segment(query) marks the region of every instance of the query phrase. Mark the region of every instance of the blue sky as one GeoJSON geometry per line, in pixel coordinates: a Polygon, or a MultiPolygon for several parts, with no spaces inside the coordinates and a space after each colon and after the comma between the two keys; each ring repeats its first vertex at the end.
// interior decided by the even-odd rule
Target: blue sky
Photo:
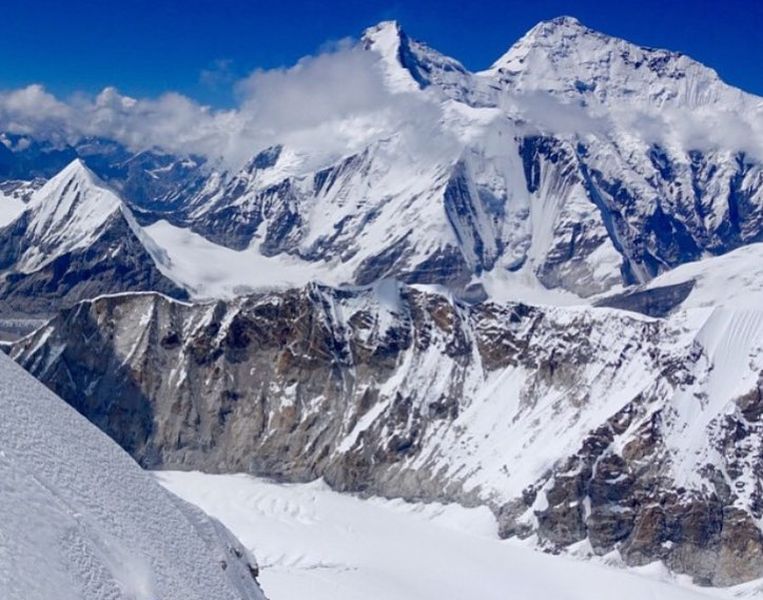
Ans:
{"type": "Polygon", "coordinates": [[[210,104],[224,106],[232,102],[231,81],[256,69],[291,65],[302,56],[319,52],[326,43],[350,36],[357,37],[364,28],[384,19],[398,19],[410,35],[457,59],[473,70],[486,67],[537,21],[564,14],[574,15],[591,27],[642,44],[680,50],[715,68],[727,82],[763,96],[763,2],[730,0],[724,2],[655,0],[566,1],[558,0],[485,1],[447,0],[409,2],[362,0],[352,2],[305,0],[238,1],[234,0],[188,0],[171,2],[159,0],[102,1],[4,0],[2,8],[2,30],[0,46],[0,90],[39,82],[61,97],[80,90],[93,93],[108,85],[116,85],[122,92],[136,96],[154,96],[171,89],[210,104]]]}

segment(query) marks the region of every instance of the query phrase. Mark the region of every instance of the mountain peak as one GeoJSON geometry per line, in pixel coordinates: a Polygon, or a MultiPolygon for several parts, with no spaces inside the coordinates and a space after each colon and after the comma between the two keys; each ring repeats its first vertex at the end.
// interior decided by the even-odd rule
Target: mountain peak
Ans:
{"type": "Polygon", "coordinates": [[[421,42],[409,37],[397,21],[385,21],[366,29],[360,41],[365,49],[376,53],[380,56],[382,68],[389,86],[395,91],[411,91],[427,88],[433,85],[452,97],[465,95],[472,86],[464,83],[470,76],[467,70],[456,60],[440,53],[421,42]]]}
{"type": "Polygon", "coordinates": [[[99,228],[116,212],[122,209],[122,200],[79,159],[75,159],[34,194],[28,205],[28,210],[31,216],[30,229],[36,242],[55,239],[59,241],[65,240],[77,245],[84,244],[83,240],[90,239],[99,228]]]}
{"type": "Polygon", "coordinates": [[[70,210],[74,205],[96,200],[101,204],[101,208],[109,212],[121,205],[121,201],[105,182],[89,169],[82,159],[76,158],[38,190],[33,196],[29,204],[31,209],[46,213],[52,210],[56,212],[66,209],[65,204],[70,210]]]}
{"type": "Polygon", "coordinates": [[[397,61],[401,47],[408,46],[408,36],[403,30],[398,21],[392,20],[380,22],[374,26],[365,29],[361,38],[361,43],[364,49],[374,51],[380,54],[385,61],[397,61]]]}
{"type": "Polygon", "coordinates": [[[397,20],[382,21],[373,26],[366,28],[361,37],[361,42],[366,49],[375,49],[379,51],[383,48],[392,49],[396,51],[397,46],[404,40],[407,39],[407,35],[400,24],[397,20]]]}
{"type": "Polygon", "coordinates": [[[63,182],[67,182],[77,180],[90,185],[105,185],[85,163],[81,158],[75,158],[48,182],[44,187],[57,185],[63,182]]]}
{"type": "Polygon", "coordinates": [[[4,305],[15,311],[48,312],[51,306],[74,302],[100,293],[133,290],[155,290],[182,297],[187,293],[164,276],[159,268],[166,256],[140,227],[117,193],[100,179],[80,160],[74,160],[32,195],[24,211],[0,233],[0,254],[6,261],[3,266],[16,276],[0,289],[4,305]]]}
{"type": "Polygon", "coordinates": [[[563,28],[588,30],[577,18],[567,15],[562,15],[549,20],[542,21],[536,25],[536,28],[542,27],[547,29],[554,28],[563,28]]]}
{"type": "Polygon", "coordinates": [[[568,15],[562,15],[549,20],[547,22],[552,23],[559,25],[565,25],[580,26],[581,23],[576,17],[568,15]]]}
{"type": "Polygon", "coordinates": [[[572,46],[576,46],[581,42],[580,37],[584,35],[590,35],[603,39],[612,39],[583,25],[578,19],[570,16],[560,16],[549,20],[541,21],[533,27],[500,58],[494,64],[491,69],[521,70],[524,63],[533,50],[539,50],[546,53],[556,53],[572,46]]]}
{"type": "Polygon", "coordinates": [[[730,107],[738,102],[739,95],[730,91],[713,70],[678,52],[641,46],[589,28],[573,17],[562,16],[551,20],[540,22],[511,47],[485,74],[497,78],[504,88],[517,92],[536,92],[549,93],[574,102],[591,99],[605,104],[614,101],[638,102],[659,107],[669,104],[691,108],[723,101],[730,107]]]}
{"type": "Polygon", "coordinates": [[[604,40],[613,38],[588,27],[576,18],[571,16],[560,16],[552,19],[541,21],[534,26],[512,46],[506,54],[497,61],[496,65],[520,49],[526,49],[536,47],[559,47],[580,42],[581,38],[589,36],[604,40]]]}
{"type": "MultiPolygon", "coordinates": [[[[422,75],[418,53],[412,49],[412,40],[407,36],[397,21],[383,21],[378,24],[365,30],[361,40],[364,49],[375,52],[381,57],[381,64],[390,87],[397,91],[412,91],[418,88],[423,88],[429,86],[429,81],[422,75]]],[[[413,42],[416,47],[420,45],[413,42]]]]}
{"type": "Polygon", "coordinates": [[[388,35],[399,35],[403,32],[399,22],[396,20],[385,20],[387,21],[382,21],[373,26],[366,28],[363,33],[362,40],[366,41],[367,40],[372,42],[381,36],[388,35]]]}

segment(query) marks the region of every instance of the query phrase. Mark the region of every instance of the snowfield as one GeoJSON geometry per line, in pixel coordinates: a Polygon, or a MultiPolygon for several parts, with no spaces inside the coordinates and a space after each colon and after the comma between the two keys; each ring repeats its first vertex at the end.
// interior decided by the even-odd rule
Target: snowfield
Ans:
{"type": "Polygon", "coordinates": [[[655,564],[630,572],[616,566],[616,558],[610,558],[611,565],[542,554],[514,542],[498,540],[493,515],[485,508],[467,509],[457,505],[419,504],[375,498],[363,499],[334,492],[320,481],[307,484],[276,484],[244,475],[212,475],[195,472],[156,472],[155,476],[165,487],[219,519],[260,559],[262,583],[272,600],[304,598],[315,600],[506,600],[610,600],[615,593],[618,600],[698,600],[704,598],[754,597],[758,593],[752,584],[724,590],[701,589],[671,576],[655,564]]]}
{"type": "Polygon", "coordinates": [[[167,258],[166,262],[156,261],[159,267],[167,277],[191,291],[194,299],[221,298],[231,298],[254,290],[271,289],[283,289],[302,285],[311,280],[320,280],[330,284],[337,284],[341,280],[332,276],[331,269],[323,268],[319,265],[309,265],[290,257],[267,258],[263,256],[253,247],[239,251],[213,243],[189,229],[181,228],[162,220],[145,228],[146,235],[167,258]]]}
{"type": "Polygon", "coordinates": [[[725,306],[743,309],[760,309],[763,305],[763,243],[755,243],[737,249],[717,257],[707,257],[701,260],[684,264],[657,277],[644,286],[644,289],[653,289],[695,281],[695,286],[680,306],[685,309],[725,306]]]}
{"type": "Polygon", "coordinates": [[[3,227],[16,219],[23,211],[25,207],[24,202],[20,199],[0,193],[0,227],[3,227]]]}
{"type": "Polygon", "coordinates": [[[253,560],[225,528],[193,507],[166,492],[112,441],[0,352],[0,560],[0,598],[8,600],[260,600],[264,598],[247,567],[253,560]]]}

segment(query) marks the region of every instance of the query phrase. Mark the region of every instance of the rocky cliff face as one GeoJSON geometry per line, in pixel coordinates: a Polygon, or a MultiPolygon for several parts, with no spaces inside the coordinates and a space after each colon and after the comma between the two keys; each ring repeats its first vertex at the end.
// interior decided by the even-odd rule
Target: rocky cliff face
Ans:
{"type": "Polygon", "coordinates": [[[386,282],[371,288],[337,290],[320,286],[193,306],[152,294],[105,297],[65,310],[43,328],[12,346],[12,357],[125,447],[143,466],[246,472],[297,482],[323,476],[336,489],[420,499],[443,499],[490,506],[499,517],[502,535],[530,537],[552,552],[586,540],[596,555],[618,550],[629,565],[659,560],[705,584],[724,585],[761,576],[761,442],[761,340],[763,321],[758,311],[723,309],[681,312],[664,321],[602,308],[542,308],[519,304],[460,305],[443,296],[386,282]]]}

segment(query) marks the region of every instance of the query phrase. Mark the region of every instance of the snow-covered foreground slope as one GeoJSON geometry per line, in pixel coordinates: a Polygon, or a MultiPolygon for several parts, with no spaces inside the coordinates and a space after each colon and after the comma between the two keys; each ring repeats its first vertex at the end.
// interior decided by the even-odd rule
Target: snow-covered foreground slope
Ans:
{"type": "Polygon", "coordinates": [[[720,307],[738,311],[751,310],[760,310],[763,305],[763,243],[757,243],[739,248],[721,256],[709,257],[682,265],[657,277],[646,284],[627,288],[622,292],[610,295],[606,294],[593,300],[593,304],[624,309],[658,317],[664,317],[684,311],[699,314],[696,310],[720,307]]]}
{"type": "Polygon", "coordinates": [[[107,437],[0,352],[0,540],[0,596],[5,600],[258,600],[264,599],[252,573],[253,558],[223,526],[164,490],[107,437]]]}
{"type": "Polygon", "coordinates": [[[724,306],[738,308],[763,308],[763,242],[746,246],[723,255],[685,264],[656,278],[642,288],[652,290],[662,287],[695,282],[687,297],[681,304],[681,308],[686,309],[703,307],[724,306]]]}
{"type": "Polygon", "coordinates": [[[315,600],[464,600],[478,598],[482,600],[610,600],[614,593],[619,600],[699,600],[703,598],[752,597],[756,589],[750,585],[729,590],[709,590],[678,583],[654,565],[631,573],[616,567],[538,553],[527,547],[497,539],[493,517],[487,509],[468,509],[455,505],[405,503],[399,500],[363,499],[334,492],[321,482],[291,485],[276,484],[244,475],[211,475],[194,472],[157,472],[156,477],[167,488],[221,521],[251,550],[255,550],[262,563],[261,580],[273,598],[311,598],[315,600]]]}

